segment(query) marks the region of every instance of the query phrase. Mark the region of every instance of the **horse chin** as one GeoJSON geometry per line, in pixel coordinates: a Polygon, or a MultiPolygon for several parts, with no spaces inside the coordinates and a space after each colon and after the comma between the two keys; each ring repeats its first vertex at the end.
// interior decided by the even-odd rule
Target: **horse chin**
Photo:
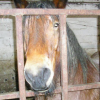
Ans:
{"type": "Polygon", "coordinates": [[[34,92],[43,93],[47,92],[49,88],[45,89],[46,90],[41,90],[32,88],[32,89],[34,92]]]}
{"type": "Polygon", "coordinates": [[[42,93],[46,95],[51,94],[49,95],[53,94],[54,89],[55,91],[55,86],[52,82],[49,87],[44,90],[34,89],[32,86],[32,89],[37,96],[39,93],[42,93]]]}

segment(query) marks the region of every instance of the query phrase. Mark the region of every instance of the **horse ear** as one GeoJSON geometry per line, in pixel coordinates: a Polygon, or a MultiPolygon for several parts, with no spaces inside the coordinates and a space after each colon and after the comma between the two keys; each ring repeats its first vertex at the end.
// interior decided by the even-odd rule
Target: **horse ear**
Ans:
{"type": "Polygon", "coordinates": [[[26,8],[26,7],[28,4],[29,3],[25,0],[14,0],[14,2],[16,6],[16,8],[26,8]]]}
{"type": "Polygon", "coordinates": [[[53,0],[54,4],[56,8],[65,8],[66,4],[67,4],[68,0],[53,0]]]}

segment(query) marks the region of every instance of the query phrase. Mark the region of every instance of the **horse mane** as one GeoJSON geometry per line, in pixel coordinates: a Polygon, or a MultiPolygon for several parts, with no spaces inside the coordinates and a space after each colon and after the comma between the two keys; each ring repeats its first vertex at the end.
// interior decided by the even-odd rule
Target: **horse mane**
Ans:
{"type": "Polygon", "coordinates": [[[67,23],[67,50],[68,64],[68,71],[70,72],[68,72],[70,76],[71,70],[72,67],[74,73],[73,74],[73,79],[76,73],[78,68],[78,64],[80,63],[83,73],[83,82],[86,83],[87,81],[87,75],[88,67],[87,69],[88,65],[89,62],[92,66],[90,67],[94,67],[98,70],[99,70],[97,66],[95,66],[93,62],[89,56],[87,54],[85,50],[83,50],[83,49],[80,45],[74,33],[70,28],[67,23]]]}

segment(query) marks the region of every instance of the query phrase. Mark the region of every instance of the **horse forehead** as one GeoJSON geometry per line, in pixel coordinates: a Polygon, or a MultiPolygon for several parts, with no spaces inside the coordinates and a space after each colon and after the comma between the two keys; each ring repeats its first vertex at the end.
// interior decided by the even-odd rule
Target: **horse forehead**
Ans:
{"type": "Polygon", "coordinates": [[[48,19],[51,21],[53,21],[52,17],[48,15],[47,18],[48,19]]]}
{"type": "Polygon", "coordinates": [[[52,16],[48,15],[47,17],[50,21],[54,22],[52,21],[58,21],[58,20],[57,16],[53,15],[52,16]]]}
{"type": "MultiPolygon", "coordinates": [[[[56,20],[57,22],[58,20],[57,16],[53,15],[43,15],[41,16],[40,17],[41,19],[45,21],[49,21],[52,22],[56,20]]],[[[38,17],[38,18],[39,18],[39,17],[38,17]]]]}

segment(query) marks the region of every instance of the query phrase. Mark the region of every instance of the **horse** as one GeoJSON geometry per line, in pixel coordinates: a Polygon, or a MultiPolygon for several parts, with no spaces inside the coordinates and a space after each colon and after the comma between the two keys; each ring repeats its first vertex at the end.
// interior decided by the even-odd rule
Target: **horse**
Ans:
{"type": "MultiPolygon", "coordinates": [[[[24,48],[26,60],[24,71],[25,75],[25,78],[27,82],[35,93],[45,93],[45,95],[50,94],[48,93],[53,93],[56,87],[57,78],[60,74],[61,63],[60,60],[60,51],[59,46],[60,48],[59,37],[59,16],[55,15],[29,15],[23,17],[23,30],[24,44],[24,48]]],[[[71,85],[77,85],[81,84],[98,82],[99,80],[99,71],[97,66],[95,66],[91,59],[87,54],[82,48],[78,42],[74,33],[70,28],[67,22],[67,42],[68,66],[68,84],[71,85]]],[[[89,89],[91,90],[86,90],[71,92],[68,93],[68,100],[99,100],[99,89],[89,89]]],[[[54,4],[51,2],[37,2],[31,3],[33,2],[28,3],[27,7],[25,6],[27,8],[41,8],[46,9],[51,8],[55,8],[55,6],[61,8],[65,7],[65,2],[59,0],[57,2],[54,0],[54,4]],[[64,5],[59,7],[60,4],[62,5],[64,5]]],[[[21,0],[24,1],[26,0],[21,0]]]]}

